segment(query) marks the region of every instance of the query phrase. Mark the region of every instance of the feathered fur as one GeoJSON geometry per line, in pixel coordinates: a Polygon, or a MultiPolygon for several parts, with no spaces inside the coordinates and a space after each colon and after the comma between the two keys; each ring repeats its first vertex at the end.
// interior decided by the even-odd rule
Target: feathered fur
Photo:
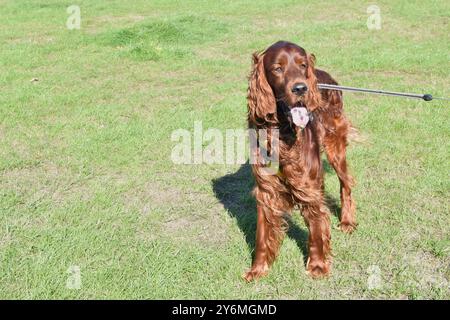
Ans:
{"type": "MultiPolygon", "coordinates": [[[[248,103],[248,123],[250,128],[267,130],[269,138],[273,130],[279,130],[279,173],[269,175],[265,170],[267,164],[261,161],[251,165],[256,183],[254,194],[257,201],[257,224],[255,256],[252,267],[243,277],[248,281],[266,274],[277,255],[287,226],[284,218],[295,206],[299,206],[309,231],[309,254],[307,266],[308,271],[314,278],[326,275],[330,272],[331,240],[329,212],[324,202],[324,179],[320,153],[323,149],[340,180],[342,205],[341,222],[341,229],[349,233],[356,227],[355,212],[355,203],[351,195],[353,180],[348,173],[345,154],[347,143],[347,135],[352,127],[343,114],[342,94],[338,91],[319,92],[317,82],[337,84],[327,72],[315,69],[315,56],[307,53],[301,48],[289,42],[278,42],[262,53],[254,53],[253,58],[253,67],[250,75],[247,99],[248,103]],[[303,130],[291,123],[285,113],[277,109],[277,102],[287,101],[289,90],[288,85],[296,81],[295,76],[308,85],[308,92],[298,100],[312,113],[313,118],[303,130]],[[281,80],[277,65],[283,65],[284,81],[281,80]],[[295,66],[293,60],[302,62],[302,67],[295,66]],[[307,64],[306,70],[301,69],[307,64]]],[[[278,150],[268,150],[273,153],[278,150]]]]}

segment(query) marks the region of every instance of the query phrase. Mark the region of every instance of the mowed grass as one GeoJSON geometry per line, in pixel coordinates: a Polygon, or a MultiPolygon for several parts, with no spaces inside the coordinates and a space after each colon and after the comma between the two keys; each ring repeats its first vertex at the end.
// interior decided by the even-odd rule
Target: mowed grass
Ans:
{"type": "MultiPolygon", "coordinates": [[[[67,30],[67,1],[0,1],[0,298],[52,299],[175,298],[325,299],[329,298],[450,299],[449,139],[449,101],[424,101],[345,93],[345,108],[349,117],[366,141],[350,145],[347,159],[358,183],[355,190],[359,228],[351,237],[332,229],[334,264],[330,278],[312,281],[304,272],[306,228],[298,211],[293,213],[292,228],[268,277],[248,285],[239,277],[251,263],[255,224],[255,203],[249,192],[253,184],[248,167],[239,165],[176,165],[171,161],[172,131],[182,128],[193,131],[195,121],[202,121],[203,129],[246,128],[246,90],[251,54],[280,39],[294,41],[316,55],[318,67],[329,71],[341,84],[410,92],[428,92],[440,97],[450,95],[449,33],[450,9],[449,1],[376,1],[381,10],[382,30],[367,30],[367,4],[359,1],[259,1],[257,5],[244,1],[76,1],[81,10],[81,30],[67,30]],[[81,269],[81,288],[77,290],[65,287],[72,265],[81,269]]],[[[326,190],[330,200],[339,203],[339,186],[335,174],[327,167],[326,190]]],[[[339,221],[334,214],[332,220],[334,227],[339,221]]]]}

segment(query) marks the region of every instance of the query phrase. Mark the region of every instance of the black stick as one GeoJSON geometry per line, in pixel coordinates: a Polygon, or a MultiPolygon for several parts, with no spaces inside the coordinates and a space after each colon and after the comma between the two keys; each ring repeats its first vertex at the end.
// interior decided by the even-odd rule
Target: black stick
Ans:
{"type": "Polygon", "coordinates": [[[430,94],[421,94],[405,93],[401,93],[388,91],[368,89],[343,86],[327,84],[318,84],[318,88],[320,89],[331,90],[341,90],[346,91],[363,92],[368,93],[385,95],[394,96],[423,99],[424,101],[429,101],[433,100],[433,96],[430,94]]]}

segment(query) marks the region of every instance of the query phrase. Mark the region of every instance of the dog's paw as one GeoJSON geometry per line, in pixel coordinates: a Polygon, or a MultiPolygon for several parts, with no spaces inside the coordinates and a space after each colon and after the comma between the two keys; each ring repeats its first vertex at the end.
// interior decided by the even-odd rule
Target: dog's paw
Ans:
{"type": "Polygon", "coordinates": [[[313,278],[318,279],[327,277],[330,273],[331,269],[331,261],[329,260],[324,260],[326,261],[321,260],[317,260],[313,261],[308,260],[307,265],[307,274],[313,278]]]}
{"type": "Polygon", "coordinates": [[[259,278],[266,276],[268,272],[268,266],[255,266],[257,267],[253,267],[249,270],[245,272],[242,276],[242,277],[246,282],[250,282],[259,278]]]}
{"type": "Polygon", "coordinates": [[[350,234],[356,230],[357,226],[357,224],[355,223],[351,223],[341,222],[339,225],[339,229],[343,232],[349,234],[350,234]]]}

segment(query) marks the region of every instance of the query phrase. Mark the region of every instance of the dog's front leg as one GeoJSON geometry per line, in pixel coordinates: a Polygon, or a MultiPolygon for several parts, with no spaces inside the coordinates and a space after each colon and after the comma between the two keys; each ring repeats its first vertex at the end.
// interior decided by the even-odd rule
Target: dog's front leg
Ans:
{"type": "Polygon", "coordinates": [[[255,255],[254,260],[251,269],[246,272],[243,276],[246,281],[252,281],[252,280],[263,276],[267,274],[271,260],[273,260],[272,256],[274,255],[274,244],[270,244],[269,241],[270,226],[266,220],[263,206],[258,204],[257,209],[257,228],[256,232],[255,255]]]}
{"type": "Polygon", "coordinates": [[[255,193],[257,204],[257,224],[255,250],[255,255],[251,269],[242,276],[246,281],[250,281],[266,275],[270,267],[277,255],[283,238],[285,233],[286,225],[284,214],[292,209],[292,199],[282,192],[278,192],[278,196],[275,198],[265,191],[260,190],[257,186],[255,193]]]}
{"type": "Polygon", "coordinates": [[[318,203],[304,204],[302,212],[306,224],[309,230],[309,236],[308,241],[309,253],[307,265],[307,272],[314,278],[326,276],[329,274],[331,265],[330,245],[331,235],[329,215],[322,204],[318,203]]]}

